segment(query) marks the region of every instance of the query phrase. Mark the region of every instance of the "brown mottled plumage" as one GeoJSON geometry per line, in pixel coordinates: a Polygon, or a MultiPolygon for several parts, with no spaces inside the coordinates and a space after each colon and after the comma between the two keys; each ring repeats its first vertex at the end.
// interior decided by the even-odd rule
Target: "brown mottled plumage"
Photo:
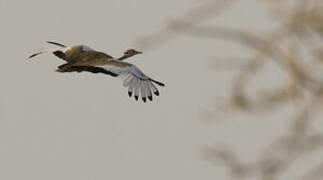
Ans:
{"type": "Polygon", "coordinates": [[[52,52],[54,55],[63,60],[67,62],[66,63],[58,67],[57,72],[82,72],[84,71],[94,73],[101,73],[110,75],[115,77],[118,76],[123,77],[124,81],[123,82],[124,86],[128,87],[128,93],[130,97],[134,93],[135,100],[138,100],[139,94],[140,92],[143,102],[146,102],[147,96],[152,102],[152,92],[157,96],[159,95],[159,91],[153,83],[162,86],[166,86],[162,83],[157,81],[150,78],[143,73],[140,69],[133,65],[129,63],[122,61],[137,54],[141,54],[141,52],[131,49],[126,50],[121,57],[116,59],[109,55],[102,52],[96,51],[88,47],[83,45],[79,45],[68,47],[64,45],[54,42],[47,42],[61,47],[40,51],[28,57],[31,58],[44,53],[48,52],[52,52]]]}

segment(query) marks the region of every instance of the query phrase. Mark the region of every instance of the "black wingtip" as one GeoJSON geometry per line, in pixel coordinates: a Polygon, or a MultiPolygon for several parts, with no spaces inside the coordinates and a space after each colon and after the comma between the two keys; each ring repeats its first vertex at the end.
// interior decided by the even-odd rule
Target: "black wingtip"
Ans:
{"type": "Polygon", "coordinates": [[[67,47],[64,45],[56,42],[50,41],[46,41],[47,43],[56,45],[62,47],[67,47]]]}
{"type": "Polygon", "coordinates": [[[29,56],[28,59],[30,59],[42,53],[37,52],[39,53],[35,53],[29,56]]]}
{"type": "Polygon", "coordinates": [[[159,96],[159,91],[155,91],[154,94],[157,96],[159,96]]]}
{"type": "Polygon", "coordinates": [[[153,97],[152,96],[148,96],[148,98],[151,102],[153,99],[153,97]]]}
{"type": "Polygon", "coordinates": [[[37,54],[33,54],[29,56],[28,59],[35,57],[37,54]]]}
{"type": "Polygon", "coordinates": [[[129,98],[130,97],[132,96],[132,92],[130,91],[128,91],[129,98]]]}
{"type": "Polygon", "coordinates": [[[160,86],[163,86],[164,88],[165,84],[164,83],[154,80],[150,78],[149,79],[149,80],[155,83],[160,86]]]}
{"type": "Polygon", "coordinates": [[[142,97],[143,102],[146,103],[146,97],[142,97]]]}
{"type": "Polygon", "coordinates": [[[139,97],[135,95],[135,99],[137,102],[139,97]]]}
{"type": "Polygon", "coordinates": [[[163,87],[165,87],[165,84],[160,82],[157,83],[157,84],[163,87]]]}

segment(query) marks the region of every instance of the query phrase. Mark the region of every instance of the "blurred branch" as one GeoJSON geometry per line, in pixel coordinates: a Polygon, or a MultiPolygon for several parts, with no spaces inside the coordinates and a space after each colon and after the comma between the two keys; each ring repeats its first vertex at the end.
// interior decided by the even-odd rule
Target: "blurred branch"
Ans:
{"type": "Polygon", "coordinates": [[[321,180],[323,176],[323,163],[321,163],[321,164],[309,171],[309,172],[299,179],[300,180],[321,180]]]}
{"type": "MultiPolygon", "coordinates": [[[[234,79],[229,100],[206,115],[211,119],[214,115],[222,112],[230,114],[237,110],[245,110],[244,113],[259,112],[274,113],[274,109],[281,109],[285,107],[293,108],[293,117],[286,120],[285,116],[281,117],[283,121],[287,121],[291,126],[284,135],[276,139],[263,151],[262,156],[253,162],[242,162],[230,147],[221,149],[217,147],[207,148],[203,156],[216,164],[220,163],[227,168],[231,176],[235,178],[257,177],[266,180],[273,180],[278,178],[292,166],[295,162],[308,155],[323,148],[323,133],[312,130],[312,123],[320,116],[323,100],[323,74],[316,75],[323,71],[323,0],[301,0],[297,1],[281,0],[269,0],[253,1],[257,3],[262,3],[279,23],[279,27],[273,30],[259,34],[232,28],[212,25],[206,26],[201,23],[219,14],[228,8],[234,1],[219,0],[206,3],[198,8],[192,10],[180,17],[168,22],[164,29],[141,40],[141,45],[148,48],[156,48],[179,36],[185,35],[190,37],[233,41],[256,52],[247,58],[238,58],[244,59],[246,63],[238,63],[233,60],[226,62],[226,69],[231,67],[238,73],[234,79]],[[261,77],[261,73],[269,62],[273,62],[286,74],[287,78],[270,79],[274,82],[279,82],[278,86],[273,89],[257,89],[256,93],[248,93],[252,77],[261,77]]],[[[323,165],[322,163],[301,176],[301,180],[310,180],[323,179],[323,165]]]]}
{"type": "MultiPolygon", "coordinates": [[[[220,162],[229,169],[230,175],[241,178],[250,177],[259,175],[264,179],[274,179],[284,172],[297,160],[309,153],[323,147],[323,134],[308,135],[308,126],[310,125],[309,121],[313,118],[309,114],[317,101],[314,100],[301,110],[297,116],[292,119],[293,124],[288,135],[279,138],[269,145],[261,159],[255,162],[249,163],[242,163],[235,154],[228,148],[221,150],[218,148],[207,148],[204,155],[207,159],[218,164],[220,162]]],[[[322,173],[319,173],[317,169],[313,169],[313,173],[306,174],[305,177],[312,176],[316,178],[321,177],[322,173]]]]}
{"type": "Polygon", "coordinates": [[[173,39],[177,38],[179,34],[175,34],[168,30],[170,28],[175,25],[175,27],[178,22],[189,22],[192,27],[214,17],[219,15],[226,9],[230,7],[236,0],[212,0],[212,1],[204,3],[199,7],[188,11],[181,17],[171,20],[168,21],[164,29],[161,30],[148,36],[143,37],[137,40],[136,44],[141,49],[145,49],[145,50],[157,48],[168,42],[173,39]]]}

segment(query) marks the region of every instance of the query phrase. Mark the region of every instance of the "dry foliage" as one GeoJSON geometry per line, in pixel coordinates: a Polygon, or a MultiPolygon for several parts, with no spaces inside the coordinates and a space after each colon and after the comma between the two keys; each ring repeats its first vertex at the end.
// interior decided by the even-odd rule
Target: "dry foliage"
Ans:
{"type": "MultiPolygon", "coordinates": [[[[285,136],[277,139],[269,145],[265,152],[265,156],[255,162],[249,163],[241,162],[230,148],[223,150],[216,147],[207,149],[205,154],[208,159],[216,163],[221,161],[228,169],[232,178],[240,179],[251,177],[267,180],[277,179],[300,158],[308,154],[322,149],[323,143],[323,133],[314,131],[310,128],[314,120],[320,120],[320,109],[322,108],[323,84],[323,65],[323,0],[300,0],[296,1],[278,0],[259,0],[252,3],[260,3],[270,10],[273,14],[272,18],[279,22],[279,26],[259,35],[253,31],[248,32],[227,27],[209,26],[202,26],[202,22],[219,15],[230,7],[237,0],[219,0],[215,1],[202,2],[200,7],[189,11],[181,17],[168,23],[163,30],[140,40],[141,45],[150,48],[155,48],[180,35],[188,35],[192,37],[230,40],[253,49],[255,53],[249,58],[244,59],[244,64],[233,62],[241,57],[233,57],[222,62],[228,67],[236,70],[238,74],[233,81],[232,92],[224,108],[229,114],[235,111],[247,113],[254,112],[271,113],[276,109],[291,105],[294,109],[294,117],[290,119],[282,119],[290,122],[291,126],[287,131],[285,136]],[[277,64],[286,74],[288,78],[276,79],[271,81],[283,81],[274,89],[263,89],[251,94],[247,91],[251,78],[259,75],[268,62],[277,64]]],[[[323,179],[323,162],[316,167],[297,179],[304,180],[310,180],[323,179]]],[[[214,109],[213,115],[221,113],[214,109]]]]}

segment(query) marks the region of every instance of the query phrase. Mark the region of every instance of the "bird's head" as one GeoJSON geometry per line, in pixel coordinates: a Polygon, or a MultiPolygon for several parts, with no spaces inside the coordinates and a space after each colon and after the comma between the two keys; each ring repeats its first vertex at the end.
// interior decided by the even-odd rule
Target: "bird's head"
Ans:
{"type": "Polygon", "coordinates": [[[138,54],[142,54],[143,53],[134,49],[128,49],[124,52],[123,57],[122,55],[119,59],[118,57],[118,60],[122,60],[121,61],[133,56],[138,54]]]}
{"type": "Polygon", "coordinates": [[[141,54],[143,53],[134,49],[128,49],[124,52],[124,56],[125,55],[129,57],[139,54],[141,54]]]}

